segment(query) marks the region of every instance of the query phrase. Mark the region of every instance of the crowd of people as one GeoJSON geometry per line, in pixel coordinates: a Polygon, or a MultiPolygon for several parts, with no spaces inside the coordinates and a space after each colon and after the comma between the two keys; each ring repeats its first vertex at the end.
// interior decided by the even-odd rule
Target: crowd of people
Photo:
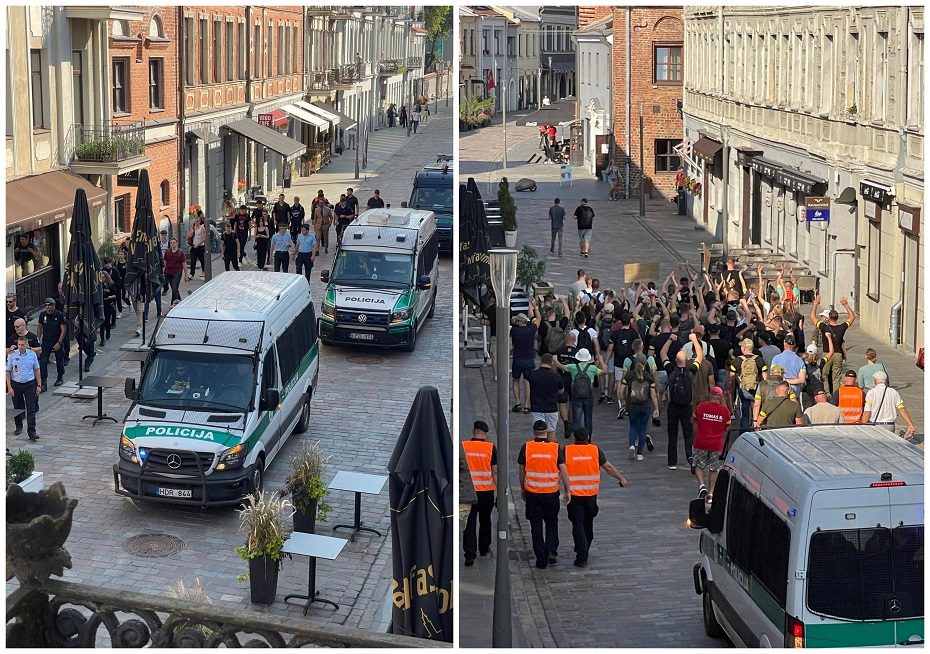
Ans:
{"type": "Polygon", "coordinates": [[[410,123],[410,128],[415,135],[418,131],[418,127],[421,121],[425,124],[428,120],[429,116],[429,104],[424,102],[423,104],[418,103],[413,105],[412,110],[408,112],[406,105],[402,105],[398,111],[396,104],[391,103],[386,110],[387,124],[388,127],[395,127],[395,122],[402,128],[406,128],[410,123]]]}

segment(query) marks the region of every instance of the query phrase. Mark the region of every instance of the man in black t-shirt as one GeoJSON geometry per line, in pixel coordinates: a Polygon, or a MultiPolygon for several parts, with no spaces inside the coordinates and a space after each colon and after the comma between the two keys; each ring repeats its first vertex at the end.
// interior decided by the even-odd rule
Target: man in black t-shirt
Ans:
{"type": "Polygon", "coordinates": [[[345,194],[347,206],[351,209],[353,213],[352,215],[357,218],[359,214],[359,203],[358,198],[354,194],[353,188],[346,188],[346,194],[345,194]]]}
{"type": "MultiPolygon", "coordinates": [[[[571,400],[571,388],[572,378],[571,374],[561,369],[560,374],[563,385],[561,390],[558,395],[558,408],[560,416],[564,424],[565,431],[564,438],[569,439],[573,431],[572,415],[570,410],[571,400]]],[[[556,357],[560,364],[565,366],[576,362],[575,356],[578,349],[576,343],[576,337],[569,332],[566,335],[566,344],[556,353],[556,357]]]]}
{"type": "Polygon", "coordinates": [[[380,208],[384,208],[385,204],[383,199],[381,198],[379,189],[375,189],[372,197],[368,199],[367,204],[368,209],[380,208]]]}
{"type": "Polygon", "coordinates": [[[45,300],[45,311],[38,317],[37,337],[41,342],[42,351],[39,358],[42,381],[42,391],[46,393],[48,376],[47,371],[49,360],[54,354],[56,360],[57,378],[54,385],[60,387],[63,383],[63,377],[65,370],[65,362],[64,341],[66,333],[66,319],[63,313],[55,309],[55,299],[50,297],[45,300]]]}
{"type": "Polygon", "coordinates": [[[228,221],[224,227],[224,232],[221,236],[223,258],[226,272],[230,270],[230,264],[237,271],[239,271],[239,259],[240,249],[239,240],[236,234],[231,230],[231,225],[228,221]]]}
{"type": "Polygon", "coordinates": [[[296,245],[297,241],[297,237],[300,233],[300,229],[305,220],[305,209],[300,203],[300,197],[294,197],[294,204],[290,206],[289,216],[290,222],[290,231],[292,240],[296,245]]]}
{"type": "Polygon", "coordinates": [[[547,431],[547,437],[551,442],[556,440],[556,429],[559,417],[558,397],[564,386],[561,374],[552,368],[553,354],[543,354],[538,368],[529,372],[526,377],[530,390],[530,409],[534,421],[541,420],[546,423],[547,431]]]}
{"type": "Polygon", "coordinates": [[[833,392],[842,385],[843,365],[845,358],[844,344],[846,331],[853,325],[857,317],[855,312],[850,306],[846,297],[841,297],[840,304],[847,310],[848,319],[840,324],[838,312],[832,308],[828,315],[828,323],[818,319],[817,312],[821,299],[818,294],[815,298],[811,311],[810,318],[821,335],[823,344],[827,342],[824,336],[826,332],[831,332],[834,351],[833,355],[824,365],[822,374],[825,385],[833,392]]]}
{"type": "Polygon", "coordinates": [[[275,221],[276,228],[280,225],[290,226],[290,206],[286,203],[284,194],[280,194],[278,200],[273,207],[273,217],[275,221]]]}
{"type": "Polygon", "coordinates": [[[6,297],[6,333],[9,337],[14,331],[14,324],[17,319],[21,318],[25,320],[26,316],[25,312],[17,306],[15,293],[9,293],[6,297]]]}
{"type": "Polygon", "coordinates": [[[339,203],[333,208],[333,212],[336,218],[336,225],[337,241],[341,242],[342,236],[345,230],[354,219],[354,213],[352,209],[348,204],[347,198],[344,194],[340,199],[339,203]]]}
{"type": "Polygon", "coordinates": [[[527,414],[531,411],[527,401],[529,393],[529,387],[526,381],[520,382],[522,377],[525,381],[530,372],[536,368],[535,359],[535,345],[538,328],[541,321],[541,316],[536,307],[535,300],[531,300],[530,306],[531,322],[530,317],[522,313],[518,314],[514,319],[514,324],[510,333],[512,344],[512,390],[516,403],[513,408],[514,412],[522,412],[527,414]]]}
{"type": "Polygon", "coordinates": [[[587,199],[583,198],[580,205],[575,209],[574,216],[577,222],[577,227],[579,234],[581,256],[588,257],[595,213],[591,207],[587,205],[587,199]]]}

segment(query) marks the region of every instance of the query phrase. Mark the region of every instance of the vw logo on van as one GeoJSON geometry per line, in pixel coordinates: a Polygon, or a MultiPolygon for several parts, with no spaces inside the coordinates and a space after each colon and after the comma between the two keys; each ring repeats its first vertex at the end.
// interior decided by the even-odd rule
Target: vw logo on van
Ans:
{"type": "Polygon", "coordinates": [[[172,453],[167,457],[166,462],[169,468],[174,469],[179,469],[182,464],[182,459],[178,454],[172,453]]]}
{"type": "Polygon", "coordinates": [[[359,314],[357,319],[359,323],[363,323],[367,322],[367,315],[365,314],[359,314]]]}

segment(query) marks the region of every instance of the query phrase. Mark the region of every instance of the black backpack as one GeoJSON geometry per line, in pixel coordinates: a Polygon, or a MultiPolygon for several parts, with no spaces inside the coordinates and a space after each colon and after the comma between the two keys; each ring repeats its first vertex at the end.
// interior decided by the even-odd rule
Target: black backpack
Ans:
{"type": "Polygon", "coordinates": [[[632,343],[639,337],[633,329],[626,327],[621,327],[616,333],[614,340],[615,344],[614,351],[614,360],[615,366],[619,364],[622,366],[624,361],[628,358],[633,358],[632,343]]]}
{"type": "Polygon", "coordinates": [[[572,382],[571,390],[573,399],[586,399],[591,398],[593,393],[591,380],[586,371],[594,364],[586,363],[588,364],[578,364],[576,372],[572,382]]]}
{"type": "Polygon", "coordinates": [[[579,349],[587,349],[593,356],[594,352],[593,341],[586,326],[586,328],[578,330],[578,335],[576,341],[576,347],[579,349]]]}
{"type": "Polygon", "coordinates": [[[615,321],[611,317],[602,319],[600,330],[598,334],[598,339],[602,350],[606,350],[609,346],[610,342],[610,335],[611,329],[615,321]]]}
{"type": "Polygon", "coordinates": [[[669,376],[667,384],[668,385],[670,401],[675,405],[684,406],[691,404],[693,387],[691,375],[687,369],[676,368],[676,370],[669,376]]]}

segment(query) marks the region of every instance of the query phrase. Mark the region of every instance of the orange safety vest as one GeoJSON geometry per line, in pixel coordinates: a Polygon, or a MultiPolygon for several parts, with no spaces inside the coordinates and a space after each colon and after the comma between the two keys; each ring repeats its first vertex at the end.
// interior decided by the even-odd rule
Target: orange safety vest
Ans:
{"type": "Polygon", "coordinates": [[[550,442],[539,442],[534,440],[527,442],[525,449],[525,474],[524,487],[527,492],[543,494],[544,493],[555,493],[559,491],[558,443],[550,442]]]}
{"type": "Polygon", "coordinates": [[[571,496],[592,496],[598,494],[600,478],[599,453],[598,446],[591,444],[573,444],[565,447],[565,457],[570,485],[571,496]]]}
{"type": "Polygon", "coordinates": [[[846,424],[860,424],[864,411],[864,404],[865,394],[863,390],[857,386],[841,386],[838,390],[838,406],[842,414],[846,424]]]}
{"type": "Polygon", "coordinates": [[[494,491],[496,488],[491,465],[493,446],[490,442],[479,440],[469,440],[461,442],[466,455],[466,462],[468,466],[475,491],[494,491]]]}

